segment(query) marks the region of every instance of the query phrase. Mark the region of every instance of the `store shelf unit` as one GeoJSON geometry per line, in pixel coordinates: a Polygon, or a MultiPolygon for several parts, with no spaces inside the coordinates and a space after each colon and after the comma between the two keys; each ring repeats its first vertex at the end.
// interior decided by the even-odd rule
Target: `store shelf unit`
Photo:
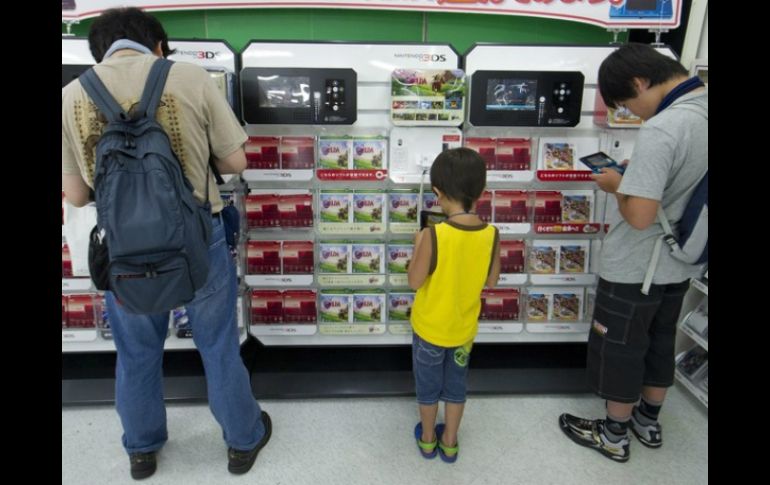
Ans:
{"type": "Polygon", "coordinates": [[[681,384],[691,393],[708,409],[708,392],[697,386],[690,379],[686,377],[680,372],[676,370],[675,375],[676,380],[681,384]]]}
{"type": "MultiPolygon", "coordinates": [[[[587,80],[580,123],[574,128],[521,127],[515,130],[499,127],[434,127],[426,117],[424,126],[402,126],[391,118],[391,108],[402,101],[391,97],[392,57],[400,58],[396,70],[415,70],[415,79],[420,79],[421,69],[454,69],[459,59],[449,46],[437,44],[409,45],[410,50],[425,52],[425,56],[400,57],[403,44],[333,43],[337,56],[332,66],[323,54],[331,45],[320,42],[251,42],[243,50],[243,69],[274,70],[280,79],[284,70],[304,66],[311,77],[326,68],[353,69],[358,77],[357,120],[348,125],[249,122],[246,128],[253,146],[246,149],[255,164],[246,174],[255,216],[262,218],[248,233],[255,260],[248,269],[270,267],[269,274],[245,274],[247,285],[258,293],[251,305],[259,308],[248,329],[264,345],[377,345],[406,344],[410,341],[399,323],[383,317],[373,329],[344,324],[333,330],[321,318],[322,292],[341,289],[358,290],[410,291],[398,275],[386,270],[364,277],[352,273],[328,274],[322,270],[319,245],[339,240],[348,245],[372,239],[386,247],[410,239],[418,224],[398,223],[390,215],[393,192],[418,192],[422,169],[427,169],[440,150],[465,144],[465,135],[494,136],[499,150],[488,174],[490,193],[488,220],[499,227],[503,241],[551,244],[579,248],[586,260],[578,268],[541,270],[528,274],[530,264],[525,255],[520,273],[503,275],[500,287],[518,291],[519,318],[495,323],[482,321],[478,343],[568,342],[587,339],[589,296],[595,285],[605,198],[590,179],[577,172],[558,177],[540,177],[538,169],[545,155],[540,153],[544,140],[576,139],[575,169],[578,156],[610,146],[629,153],[633,134],[619,133],[593,123],[596,68],[612,50],[611,46],[570,48],[570,70],[583,72],[587,80]],[[320,320],[315,325],[281,322],[280,300],[287,287],[317,291],[320,320]],[[355,155],[338,157],[360,138],[373,137],[388,145],[383,153],[382,177],[357,173],[350,161],[355,155]],[[292,223],[287,227],[267,209],[300,192],[310,195],[314,212],[312,226],[301,230],[292,223]],[[314,243],[314,274],[300,276],[281,273],[281,245],[297,239],[314,243]],[[382,190],[382,216],[377,224],[362,224],[352,217],[354,196],[382,190]],[[303,174],[284,169],[283,144],[286,137],[293,143],[316,149],[310,161],[314,169],[306,168],[303,174]],[[526,298],[535,288],[545,304],[542,314],[527,314],[526,298]],[[587,212],[562,210],[562,196],[583,201],[587,212]],[[346,223],[338,223],[324,209],[337,204],[345,208],[346,223]],[[558,214],[539,212],[547,197],[557,198],[558,214]],[[564,304],[568,290],[574,294],[575,311],[567,317],[564,304]],[[527,206],[520,215],[514,207],[519,198],[527,206]],[[328,163],[338,168],[331,178],[328,163]],[[348,202],[331,200],[335,193],[348,202]],[[422,58],[442,61],[425,62],[422,58]],[[556,307],[565,314],[552,311],[556,307]]],[[[550,71],[564,59],[564,47],[504,46],[477,46],[466,56],[466,75],[499,59],[516,59],[527,64],[526,69],[550,71]]],[[[287,147],[294,167],[301,151],[287,147]]],[[[250,108],[252,119],[260,119],[244,99],[244,109],[250,108]]],[[[348,313],[347,323],[356,323],[348,313]]]]}
{"type": "MultiPolygon", "coordinates": [[[[253,147],[246,147],[255,164],[245,175],[256,212],[263,218],[249,233],[254,261],[243,267],[272,274],[245,274],[245,282],[256,294],[251,304],[249,330],[258,342],[260,353],[318,353],[318,372],[325,366],[324,356],[333,351],[339,368],[325,371],[345,373],[344,352],[359,352],[357,372],[369,370],[368,352],[405,353],[412,339],[408,321],[383,318],[370,325],[354,321],[350,314],[341,313],[344,323],[331,326],[321,319],[322,293],[331,290],[383,290],[387,294],[409,290],[403,278],[385,268],[365,279],[350,269],[333,274],[334,264],[324,261],[332,272],[320,271],[320,243],[341,241],[341,246],[371,240],[386,247],[411,239],[418,222],[396,223],[389,215],[393,191],[417,192],[422,181],[430,183],[421,173],[443,149],[464,145],[465,136],[500,138],[500,152],[488,172],[489,204],[488,220],[499,226],[502,241],[551,244],[584,247],[585,261],[580,267],[529,274],[528,255],[521,258],[519,271],[503,275],[499,288],[517,291],[517,312],[515,318],[481,320],[475,351],[480,357],[504,349],[512,353],[528,348],[560,349],[571,346],[584,348],[588,332],[604,214],[605,199],[587,177],[537,177],[541,139],[577,136],[584,150],[608,149],[612,145],[629,154],[635,133],[618,133],[593,123],[596,69],[613,47],[571,48],[566,56],[563,47],[497,46],[491,55],[478,45],[471,53],[485,62],[497,62],[501,59],[526,59],[530,70],[557,70],[564,58],[579,59],[568,70],[582,71],[588,81],[579,125],[574,128],[495,128],[427,126],[406,126],[392,122],[391,109],[402,100],[391,99],[391,77],[393,70],[456,69],[458,56],[445,46],[428,44],[408,45],[412,56],[401,56],[405,45],[307,42],[253,42],[249,43],[242,54],[243,69],[284,69],[302,66],[314,71],[327,68],[355,70],[358,82],[358,118],[352,125],[251,123],[245,126],[253,147]],[[345,140],[368,136],[386,140],[386,177],[358,178],[350,155],[340,163],[337,155],[345,152],[345,140]],[[313,208],[313,228],[285,227],[271,215],[293,190],[311,193],[313,208]],[[563,194],[552,194],[559,190],[589,201],[590,210],[576,224],[564,224],[561,213],[534,217],[543,192],[562,203],[563,194]],[[301,277],[282,273],[284,242],[311,241],[314,245],[314,274],[301,277]],[[297,289],[318,291],[319,322],[284,321],[286,293],[297,289]],[[363,226],[351,216],[355,194],[380,190],[386,192],[382,223],[363,226]],[[312,137],[315,149],[312,170],[285,170],[282,159],[284,136],[294,143],[309,145],[301,140],[312,137]],[[337,214],[319,214],[324,207],[334,207],[333,197],[320,194],[335,191],[349,198],[346,223],[330,223],[337,214]],[[527,297],[541,298],[541,312],[528,312],[527,297]],[[515,216],[512,208],[514,199],[527,200],[524,212],[515,216]],[[343,166],[331,178],[326,164],[343,166]],[[336,56],[332,63],[323,53],[333,46],[336,56]],[[564,310],[577,302],[573,313],[564,310]],[[423,59],[441,59],[440,64],[423,59]]],[[[298,395],[289,378],[266,378],[260,364],[255,364],[252,382],[256,392],[265,387],[292,388],[287,394],[298,395]]],[[[323,395],[343,392],[350,375],[330,379],[323,395]]],[[[371,384],[355,385],[359,393],[380,394],[377,384],[383,378],[371,377],[371,384]]],[[[560,380],[560,388],[587,391],[583,377],[576,374],[573,387],[560,380]]],[[[553,367],[543,374],[559,375],[558,359],[553,359],[553,367]]],[[[513,389],[518,385],[499,378],[497,386],[513,389]]],[[[473,62],[465,61],[466,74],[471,75],[473,62]]],[[[292,163],[300,152],[289,146],[292,163]]],[[[326,382],[328,376],[312,373],[307,374],[326,382]]],[[[503,367],[510,364],[503,359],[498,364],[503,367]]]]}
{"type": "Polygon", "coordinates": [[[699,400],[708,409],[708,281],[705,277],[692,279],[689,291],[685,296],[678,326],[677,340],[676,344],[677,364],[675,376],[677,381],[699,400]]]}

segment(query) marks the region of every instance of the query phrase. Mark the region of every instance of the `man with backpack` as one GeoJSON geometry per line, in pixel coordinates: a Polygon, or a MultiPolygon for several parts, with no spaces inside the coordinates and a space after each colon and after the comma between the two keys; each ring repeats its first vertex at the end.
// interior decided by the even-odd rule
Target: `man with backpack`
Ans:
{"type": "Polygon", "coordinates": [[[163,397],[162,366],[164,343],[169,331],[169,310],[184,304],[205,369],[210,409],[221,427],[228,450],[228,471],[239,474],[248,472],[273,431],[269,415],[261,410],[252,393],[249,376],[241,358],[236,319],[237,280],[234,262],[227,245],[221,212],[224,205],[209,167],[210,154],[219,173],[239,173],[247,167],[243,146],[248,137],[205,69],[188,63],[172,63],[164,58],[171,54],[165,30],[155,18],[133,7],[106,10],[91,26],[88,40],[92,55],[99,64],[62,89],[62,181],[66,199],[75,206],[87,205],[93,188],[98,211],[97,239],[105,241],[110,263],[104,269],[104,282],[92,273],[96,284],[108,287],[105,298],[117,353],[115,402],[124,430],[122,441],[130,459],[131,476],[135,479],[147,478],[156,471],[156,453],[167,440],[166,412],[163,397]]]}
{"type": "Polygon", "coordinates": [[[631,43],[620,47],[602,62],[598,77],[600,93],[608,107],[624,107],[645,121],[639,132],[630,160],[623,175],[614,169],[605,168],[594,177],[600,189],[616,196],[620,218],[609,221],[610,229],[603,242],[600,260],[600,276],[588,344],[587,367],[590,385],[598,395],[606,400],[606,419],[587,420],[564,413],[559,418],[560,429],[571,439],[580,445],[595,449],[616,462],[629,460],[629,428],[643,445],[653,448],[662,446],[662,430],[658,417],[668,387],[673,386],[676,324],[690,279],[701,275],[703,263],[707,257],[708,92],[698,78],[689,78],[683,65],[647,45],[631,43]],[[689,246],[695,239],[703,242],[695,252],[689,246]],[[671,231],[664,229],[670,223],[671,231]]]}

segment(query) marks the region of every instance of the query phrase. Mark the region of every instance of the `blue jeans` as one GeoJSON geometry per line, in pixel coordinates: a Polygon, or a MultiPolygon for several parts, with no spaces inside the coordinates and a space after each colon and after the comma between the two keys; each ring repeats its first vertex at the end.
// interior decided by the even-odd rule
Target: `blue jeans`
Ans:
{"type": "MultiPolygon", "coordinates": [[[[210,269],[206,285],[198,290],[194,300],[185,306],[192,328],[194,341],[204,363],[210,409],[223,430],[224,440],[228,446],[240,450],[247,450],[255,447],[265,433],[261,417],[261,410],[251,391],[250,378],[241,358],[236,318],[237,282],[234,263],[226,243],[221,217],[213,218],[212,243],[209,248],[210,269]]],[[[139,315],[125,312],[109,290],[105,295],[114,340],[117,350],[116,381],[116,407],[124,430],[123,445],[128,453],[157,451],[168,439],[162,380],[162,364],[164,344],[169,328],[169,313],[139,315]]]]}
{"type": "Polygon", "coordinates": [[[469,351],[465,351],[462,346],[458,347],[447,348],[434,345],[421,338],[417,333],[413,333],[412,353],[413,361],[413,371],[415,379],[417,403],[424,405],[434,404],[441,400],[452,403],[464,403],[466,399],[466,381],[470,356],[469,351]]]}

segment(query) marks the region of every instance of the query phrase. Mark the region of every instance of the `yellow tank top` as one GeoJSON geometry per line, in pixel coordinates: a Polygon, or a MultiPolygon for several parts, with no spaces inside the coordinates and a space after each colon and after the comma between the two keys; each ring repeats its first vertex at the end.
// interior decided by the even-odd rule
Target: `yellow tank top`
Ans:
{"type": "Polygon", "coordinates": [[[478,318],[481,308],[481,292],[489,275],[495,243],[498,236],[496,227],[490,225],[468,226],[450,222],[443,222],[434,226],[433,251],[429,275],[416,293],[411,315],[412,328],[421,338],[435,345],[445,347],[456,347],[472,341],[478,331],[478,318]]]}

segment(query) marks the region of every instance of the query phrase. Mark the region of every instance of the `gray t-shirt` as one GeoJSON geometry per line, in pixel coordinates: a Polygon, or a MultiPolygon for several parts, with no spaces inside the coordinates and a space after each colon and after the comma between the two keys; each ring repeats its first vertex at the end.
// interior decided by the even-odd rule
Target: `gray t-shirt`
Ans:
{"type": "MultiPolygon", "coordinates": [[[[708,111],[708,92],[687,93],[679,98],[670,106],[646,122],[640,129],[630,161],[618,189],[619,193],[660,201],[675,234],[687,203],[697,183],[708,170],[708,121],[700,112],[676,107],[687,104],[698,105],[708,111]]],[[[663,234],[662,226],[657,221],[644,230],[633,229],[618,213],[610,216],[610,230],[604,240],[600,261],[600,276],[607,281],[621,283],[642,283],[657,239],[663,234]]],[[[661,248],[660,258],[653,279],[653,284],[664,284],[677,283],[699,275],[703,267],[686,264],[672,258],[666,245],[661,248]]]]}

